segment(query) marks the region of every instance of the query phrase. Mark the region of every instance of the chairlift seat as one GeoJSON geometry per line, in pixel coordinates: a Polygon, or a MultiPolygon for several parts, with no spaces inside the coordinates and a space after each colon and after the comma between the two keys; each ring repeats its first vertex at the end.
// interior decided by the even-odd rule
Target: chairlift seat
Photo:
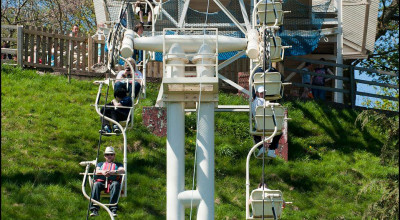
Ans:
{"type": "MultiPolygon", "coordinates": [[[[264,107],[262,106],[257,106],[256,109],[255,121],[256,129],[257,127],[256,132],[261,132],[266,131],[264,132],[272,133],[273,132],[275,127],[273,121],[273,113],[271,107],[272,105],[267,104],[266,102],[265,111],[265,126],[264,123],[264,107]]],[[[279,134],[281,132],[284,118],[284,107],[280,105],[274,107],[276,121],[276,125],[279,134]]]]}
{"type": "MultiPolygon", "coordinates": [[[[121,177],[122,175],[121,184],[121,192],[120,197],[126,197],[124,192],[124,188],[123,184],[125,180],[125,176],[124,174],[120,174],[121,177]]],[[[100,194],[101,197],[110,197],[110,193],[108,193],[107,194],[106,189],[105,189],[101,191],[100,194]]],[[[93,179],[89,174],[89,184],[92,191],[93,189],[93,179]]]]}
{"type": "Polygon", "coordinates": [[[276,18],[274,12],[274,4],[275,6],[277,17],[277,24],[275,25],[279,26],[283,24],[283,15],[284,13],[282,9],[282,3],[278,1],[277,1],[273,3],[269,1],[268,0],[266,4],[264,0],[263,2],[259,4],[257,8],[257,12],[259,20],[260,25],[264,24],[265,18],[266,20],[266,25],[268,26],[272,26],[275,24],[275,20],[276,18]],[[265,17],[265,12],[267,15],[266,19],[265,17]],[[264,10],[267,9],[266,11],[264,10]]]}
{"type": "Polygon", "coordinates": [[[264,189],[259,188],[254,190],[253,190],[250,197],[251,201],[252,213],[252,219],[265,217],[263,218],[268,219],[274,219],[274,217],[272,209],[274,207],[276,218],[280,218],[282,213],[283,201],[284,203],[282,193],[280,190],[276,190],[264,189]],[[263,211],[263,202],[264,204],[264,214],[263,211]],[[263,200],[264,197],[264,202],[263,200]]]}
{"type": "MultiPolygon", "coordinates": [[[[275,42],[273,38],[269,38],[268,40],[270,44],[270,56],[271,62],[279,62],[283,60],[284,53],[284,49],[282,46],[281,39],[279,36],[275,36],[275,42]]],[[[260,45],[261,51],[260,55],[262,59],[260,60],[263,60],[264,48],[264,43],[260,41],[260,45]]]]}
{"type": "MultiPolygon", "coordinates": [[[[265,95],[266,100],[270,100],[274,99],[274,100],[282,98],[281,93],[282,86],[281,75],[279,72],[266,72],[265,75],[265,95]]],[[[260,86],[264,86],[264,73],[259,72],[261,73],[256,73],[254,76],[254,86],[256,91],[260,86]]]]}

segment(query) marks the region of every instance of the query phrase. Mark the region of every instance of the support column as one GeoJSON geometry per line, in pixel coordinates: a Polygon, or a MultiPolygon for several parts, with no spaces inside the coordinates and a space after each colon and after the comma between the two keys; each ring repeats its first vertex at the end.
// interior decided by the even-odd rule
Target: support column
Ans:
{"type": "MultiPolygon", "coordinates": [[[[183,205],[178,199],[179,193],[184,191],[185,159],[184,148],[185,130],[184,123],[185,121],[184,102],[167,102],[167,205],[167,220],[184,220],[185,214],[183,205]]],[[[182,64],[186,63],[185,62],[184,52],[178,44],[173,44],[169,50],[169,54],[175,54],[164,61],[170,64],[177,64],[176,66],[172,65],[167,67],[167,72],[165,77],[184,77],[185,68],[182,64]]]]}
{"type": "Polygon", "coordinates": [[[183,205],[179,202],[178,198],[178,194],[184,190],[184,170],[185,166],[184,161],[184,139],[185,135],[184,130],[184,103],[167,103],[167,173],[167,214],[167,220],[184,220],[184,209],[183,205]]]}
{"type": "MultiPolygon", "coordinates": [[[[342,17],[342,0],[336,0],[337,7],[338,13],[337,15],[338,23],[337,46],[336,64],[343,64],[343,31],[342,24],[343,26],[342,17]]],[[[343,93],[339,92],[335,92],[334,95],[334,102],[341,103],[343,103],[343,93]]],[[[343,89],[343,81],[341,80],[335,79],[335,88],[339,89],[343,89]]],[[[343,68],[339,67],[336,67],[336,76],[343,76],[343,68]]]]}
{"type": "MultiPolygon", "coordinates": [[[[198,115],[199,119],[198,124],[198,132],[197,143],[198,147],[197,152],[197,189],[201,198],[198,208],[197,217],[198,220],[214,220],[214,102],[202,102],[198,104],[198,115]]],[[[213,77],[216,71],[215,67],[208,65],[215,63],[215,58],[211,55],[212,51],[208,44],[203,44],[198,51],[198,55],[193,58],[193,61],[196,65],[197,77],[213,77]]]]}
{"type": "Polygon", "coordinates": [[[198,207],[197,220],[214,220],[214,103],[201,103],[200,108],[198,112],[199,116],[198,133],[198,137],[197,144],[198,142],[197,157],[197,181],[198,191],[202,199],[198,207]]]}

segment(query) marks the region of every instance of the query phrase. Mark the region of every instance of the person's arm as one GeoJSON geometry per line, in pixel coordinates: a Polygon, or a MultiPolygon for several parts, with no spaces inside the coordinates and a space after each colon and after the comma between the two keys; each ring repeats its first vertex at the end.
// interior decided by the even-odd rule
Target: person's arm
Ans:
{"type": "Polygon", "coordinates": [[[125,174],[125,169],[122,167],[120,167],[116,170],[114,170],[113,175],[124,174],[125,174]]]}
{"type": "Polygon", "coordinates": [[[99,163],[96,167],[95,174],[98,175],[104,175],[103,170],[102,172],[101,167],[102,163],[99,163]]]}
{"type": "Polygon", "coordinates": [[[118,101],[115,99],[113,99],[112,102],[113,105],[116,106],[122,106],[122,104],[118,101]]]}

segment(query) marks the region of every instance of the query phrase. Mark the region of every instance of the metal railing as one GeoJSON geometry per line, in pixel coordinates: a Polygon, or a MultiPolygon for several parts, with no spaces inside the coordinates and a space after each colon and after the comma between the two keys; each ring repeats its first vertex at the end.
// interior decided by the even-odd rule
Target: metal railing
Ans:
{"type": "Polygon", "coordinates": [[[398,77],[398,73],[384,71],[354,66],[350,65],[340,64],[317,60],[295,57],[286,57],[287,60],[294,60],[304,62],[308,62],[312,64],[322,64],[328,67],[338,68],[342,68],[344,71],[348,71],[349,77],[337,76],[306,71],[300,69],[286,68],[285,67],[285,71],[295,72],[302,74],[307,74],[313,76],[323,76],[324,78],[328,78],[343,81],[344,88],[333,88],[326,86],[319,86],[294,82],[291,82],[293,86],[324,90],[324,91],[337,92],[350,95],[351,107],[355,107],[355,103],[357,95],[382,99],[394,101],[398,101],[397,97],[375,94],[376,93],[363,92],[357,91],[357,84],[363,84],[382,87],[384,88],[399,89],[399,85],[397,84],[383,83],[355,78],[355,72],[358,71],[373,73],[380,75],[386,75],[396,77],[398,77]]]}

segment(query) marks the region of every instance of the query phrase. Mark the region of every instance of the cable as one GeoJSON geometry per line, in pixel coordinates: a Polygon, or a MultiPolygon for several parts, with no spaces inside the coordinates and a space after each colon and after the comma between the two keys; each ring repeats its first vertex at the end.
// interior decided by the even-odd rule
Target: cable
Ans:
{"type": "Polygon", "coordinates": [[[263,138],[262,148],[260,149],[264,148],[264,151],[262,155],[263,158],[262,163],[262,190],[263,194],[262,209],[262,219],[264,220],[264,215],[265,209],[264,211],[265,202],[265,198],[264,200],[265,194],[264,195],[265,186],[264,188],[265,182],[265,150],[266,152],[265,143],[265,122],[266,120],[265,115],[266,111],[265,106],[265,101],[266,75],[265,70],[266,72],[266,64],[267,58],[271,58],[270,57],[268,53],[270,53],[269,49],[267,52],[267,41],[266,43],[267,35],[266,30],[267,6],[268,8],[267,0],[265,0],[266,4],[264,8],[264,15],[265,13],[264,20],[264,26],[263,24],[264,30],[264,52],[263,67],[264,73],[263,80],[263,84],[264,92],[263,90],[264,98],[263,96],[264,101],[263,108],[263,124],[264,126],[262,140],[263,138]]]}

